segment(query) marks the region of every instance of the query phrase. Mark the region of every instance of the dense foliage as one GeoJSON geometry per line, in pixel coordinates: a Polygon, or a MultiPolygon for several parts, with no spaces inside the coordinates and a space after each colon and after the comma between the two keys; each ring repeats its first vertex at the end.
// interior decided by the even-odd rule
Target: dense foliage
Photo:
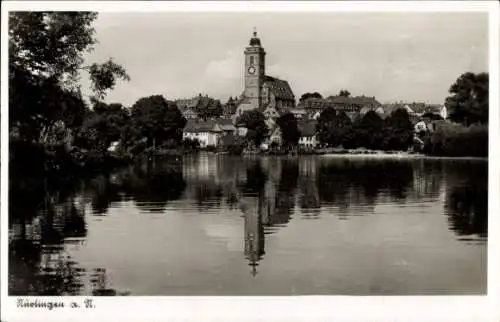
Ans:
{"type": "Polygon", "coordinates": [[[477,123],[484,124],[488,124],[489,92],[489,77],[487,73],[482,73],[476,74],[468,72],[460,76],[450,88],[449,91],[451,95],[446,98],[445,104],[449,112],[449,119],[455,122],[460,123],[466,126],[477,123]]]}
{"type": "Polygon", "coordinates": [[[341,146],[345,148],[363,148],[381,150],[407,150],[412,143],[413,133],[413,127],[410,121],[408,113],[403,109],[396,110],[384,121],[375,111],[370,111],[363,116],[353,121],[342,111],[339,112],[329,107],[323,111],[318,119],[317,127],[318,137],[322,145],[334,147],[341,146]]]}
{"type": "Polygon", "coordinates": [[[255,147],[259,147],[264,140],[268,133],[268,128],[265,122],[265,116],[260,112],[256,110],[249,110],[251,111],[246,111],[237,119],[236,124],[239,126],[244,126],[247,130],[246,138],[248,143],[252,143],[255,147]]]}
{"type": "Polygon", "coordinates": [[[182,139],[182,130],[186,123],[186,119],[184,118],[174,102],[168,101],[161,95],[154,95],[152,96],[140,98],[131,108],[131,115],[133,122],[133,127],[137,130],[141,137],[147,138],[147,148],[155,147],[161,145],[168,147],[173,147],[179,145],[182,139]]]}
{"type": "Polygon", "coordinates": [[[128,80],[128,76],[123,68],[115,63],[111,59],[103,64],[94,63],[88,66],[83,66],[85,53],[90,52],[96,42],[92,25],[98,14],[91,12],[14,12],[9,14],[9,101],[10,131],[20,140],[37,143],[45,144],[58,123],[63,123],[65,127],[74,128],[81,124],[86,107],[81,94],[78,79],[82,71],[88,71],[95,98],[102,98],[106,91],[114,87],[117,79],[128,80]]]}
{"type": "Polygon", "coordinates": [[[323,98],[321,94],[318,92],[314,92],[312,93],[309,92],[302,94],[299,100],[301,102],[310,98],[314,98],[319,99],[323,98]]]}
{"type": "Polygon", "coordinates": [[[340,90],[340,91],[338,95],[339,96],[344,97],[348,97],[352,94],[347,90],[340,90]]]}
{"type": "Polygon", "coordinates": [[[277,119],[276,123],[279,127],[281,131],[281,136],[283,145],[289,148],[296,146],[300,138],[300,134],[295,116],[291,113],[285,113],[277,119]]]}
{"type": "Polygon", "coordinates": [[[444,124],[435,131],[424,138],[425,144],[424,152],[429,155],[455,157],[469,156],[472,157],[488,157],[488,126],[484,125],[472,125],[468,127],[460,124],[444,124]]]}

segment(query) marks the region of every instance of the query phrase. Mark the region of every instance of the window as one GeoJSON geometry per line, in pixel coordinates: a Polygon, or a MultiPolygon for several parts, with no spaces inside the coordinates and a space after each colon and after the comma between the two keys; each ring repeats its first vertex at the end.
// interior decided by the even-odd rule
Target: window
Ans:
{"type": "Polygon", "coordinates": [[[254,63],[254,56],[250,56],[250,65],[253,65],[254,63]]]}

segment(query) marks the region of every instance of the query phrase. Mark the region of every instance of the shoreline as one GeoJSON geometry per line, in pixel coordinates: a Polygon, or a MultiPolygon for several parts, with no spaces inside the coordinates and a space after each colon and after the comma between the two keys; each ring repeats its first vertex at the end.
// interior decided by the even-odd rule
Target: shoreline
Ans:
{"type": "Polygon", "coordinates": [[[327,153],[318,155],[322,157],[335,158],[363,158],[386,159],[425,159],[448,160],[465,160],[484,161],[488,161],[488,157],[459,156],[455,157],[447,156],[436,156],[421,154],[409,154],[401,153],[401,154],[369,153],[365,154],[361,153],[353,153],[355,154],[347,153],[327,153]]]}

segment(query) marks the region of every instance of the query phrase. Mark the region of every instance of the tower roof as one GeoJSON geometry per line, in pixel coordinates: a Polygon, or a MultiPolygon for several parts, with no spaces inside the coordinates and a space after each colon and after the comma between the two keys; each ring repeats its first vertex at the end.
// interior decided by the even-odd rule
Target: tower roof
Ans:
{"type": "Polygon", "coordinates": [[[249,45],[252,46],[261,46],[261,44],[260,40],[257,36],[257,33],[255,28],[254,27],[253,36],[250,40],[249,45]]]}

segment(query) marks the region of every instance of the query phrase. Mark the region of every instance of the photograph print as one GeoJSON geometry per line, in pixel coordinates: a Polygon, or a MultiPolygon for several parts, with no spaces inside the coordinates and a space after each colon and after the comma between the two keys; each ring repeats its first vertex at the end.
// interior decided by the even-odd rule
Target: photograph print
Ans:
{"type": "Polygon", "coordinates": [[[487,295],[489,67],[488,12],[147,12],[9,11],[8,16],[8,230],[8,295],[13,296],[146,296],[451,295],[487,295]]]}

